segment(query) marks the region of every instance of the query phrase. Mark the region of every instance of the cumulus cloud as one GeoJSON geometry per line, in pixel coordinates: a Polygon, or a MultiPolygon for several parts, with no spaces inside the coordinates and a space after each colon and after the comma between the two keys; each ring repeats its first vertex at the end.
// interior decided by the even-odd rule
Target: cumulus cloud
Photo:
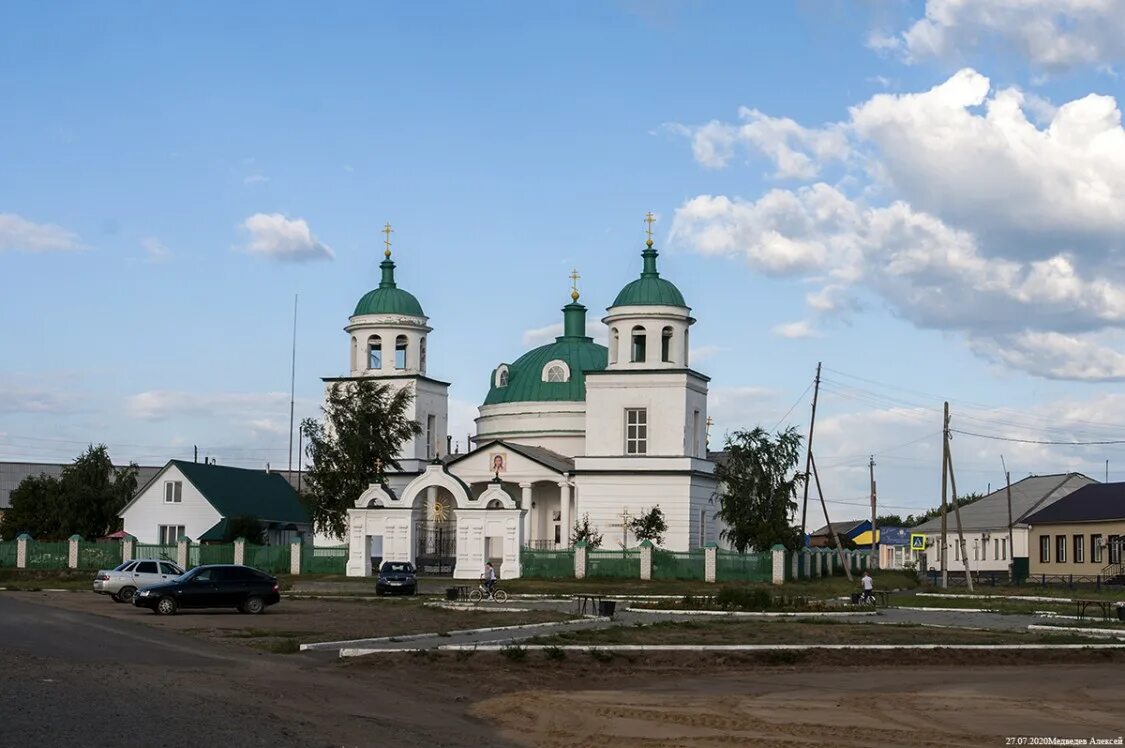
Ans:
{"type": "MultiPolygon", "coordinates": [[[[562,335],[564,331],[563,323],[559,322],[541,327],[528,329],[522,332],[521,343],[526,346],[538,346],[553,342],[555,338],[562,335]]],[[[604,345],[608,338],[608,328],[599,320],[587,319],[586,332],[587,336],[604,345]]]]}
{"type": "Polygon", "coordinates": [[[1112,97],[1087,96],[1053,108],[1014,89],[992,91],[987,77],[964,69],[932,89],[918,93],[879,94],[855,106],[836,130],[847,134],[855,158],[846,187],[817,182],[792,189],[773,189],[755,199],[703,194],[686,200],[676,211],[670,241],[700,253],[736,257],[760,274],[802,278],[824,284],[805,298],[815,317],[857,311],[861,294],[874,294],[895,314],[921,327],[962,332],[979,355],[1040,376],[1103,381],[1118,379],[1121,362],[1102,332],[1125,327],[1125,136],[1116,102],[1112,97]]]}
{"type": "Polygon", "coordinates": [[[1099,66],[1113,63],[1125,57],[1125,0],[927,0],[923,18],[918,19],[900,33],[872,32],[867,45],[877,51],[898,53],[909,63],[932,58],[957,58],[983,45],[998,41],[1019,52],[1035,66],[1048,71],[1063,71],[1082,66],[1099,66]]]}
{"type": "Polygon", "coordinates": [[[815,337],[817,334],[810,323],[806,320],[778,324],[770,330],[775,336],[792,339],[815,337]]]}
{"type": "Polygon", "coordinates": [[[304,219],[290,219],[280,214],[269,214],[257,213],[244,220],[242,227],[249,235],[249,240],[244,249],[249,253],[284,262],[299,262],[322,259],[334,259],[334,252],[315,237],[304,219]]]}
{"type": "Polygon", "coordinates": [[[155,237],[143,237],[141,241],[142,248],[145,250],[147,262],[154,263],[161,263],[169,261],[172,256],[172,252],[165,244],[155,237]]]}
{"type": "Polygon", "coordinates": [[[0,251],[47,252],[80,250],[84,248],[79,241],[77,235],[60,227],[49,224],[37,224],[13,213],[0,213],[0,251]]]}
{"type": "Polygon", "coordinates": [[[288,414],[289,398],[288,393],[198,393],[168,390],[150,390],[128,397],[125,402],[126,413],[135,418],[152,421],[183,417],[211,417],[217,414],[224,414],[234,419],[247,421],[254,420],[265,423],[262,419],[282,413],[288,414]]]}

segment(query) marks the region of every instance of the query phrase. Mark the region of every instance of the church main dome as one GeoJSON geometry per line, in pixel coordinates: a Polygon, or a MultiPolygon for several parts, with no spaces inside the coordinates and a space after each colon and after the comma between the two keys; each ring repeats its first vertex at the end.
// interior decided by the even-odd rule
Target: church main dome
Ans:
{"type": "Polygon", "coordinates": [[[397,287],[394,277],[395,263],[388,258],[379,264],[383,275],[379,286],[365,294],[359,301],[352,316],[389,314],[425,317],[424,313],[420,304],[414,295],[397,287]]]}
{"type": "Polygon", "coordinates": [[[672,282],[660,277],[656,264],[658,253],[653,247],[650,239],[646,249],[642,252],[643,266],[641,277],[627,284],[618,294],[611,307],[628,306],[668,306],[687,307],[683,296],[679,290],[672,282]]]}
{"type": "Polygon", "coordinates": [[[511,364],[503,364],[492,372],[491,386],[483,405],[492,405],[521,402],[571,401],[584,403],[586,396],[585,373],[589,371],[603,371],[608,365],[608,349],[585,335],[585,307],[575,302],[564,306],[564,334],[551,343],[536,348],[524,354],[511,364]]]}

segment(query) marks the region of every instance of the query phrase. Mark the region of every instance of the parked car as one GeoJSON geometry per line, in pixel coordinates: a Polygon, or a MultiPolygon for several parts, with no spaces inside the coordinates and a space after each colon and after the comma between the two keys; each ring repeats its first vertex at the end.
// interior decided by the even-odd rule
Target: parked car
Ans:
{"type": "Polygon", "coordinates": [[[193,568],[175,580],[142,588],[133,596],[134,606],[149,608],[159,615],[171,615],[181,608],[236,608],[243,613],[257,614],[280,601],[279,586],[276,578],[253,568],[237,565],[206,565],[193,568]]]}
{"type": "Polygon", "coordinates": [[[93,583],[93,591],[100,594],[110,595],[115,602],[128,603],[139,588],[171,580],[183,574],[184,570],[177,565],[169,561],[149,559],[139,559],[124,562],[111,570],[100,570],[96,573],[93,583]]]}
{"type": "Polygon", "coordinates": [[[378,596],[390,593],[394,593],[414,595],[417,589],[416,570],[412,563],[388,561],[383,563],[379,569],[376,585],[376,592],[378,596]]]}

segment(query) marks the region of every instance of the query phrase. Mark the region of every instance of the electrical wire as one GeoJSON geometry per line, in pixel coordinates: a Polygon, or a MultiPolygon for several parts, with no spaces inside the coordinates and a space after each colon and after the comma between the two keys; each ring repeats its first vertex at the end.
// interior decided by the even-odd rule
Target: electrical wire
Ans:
{"type": "Polygon", "coordinates": [[[951,428],[949,432],[974,437],[1007,442],[1043,445],[1068,446],[1091,446],[1118,445],[1125,444],[1125,440],[1079,441],[1067,441],[1033,440],[993,435],[983,434],[951,428]]]}

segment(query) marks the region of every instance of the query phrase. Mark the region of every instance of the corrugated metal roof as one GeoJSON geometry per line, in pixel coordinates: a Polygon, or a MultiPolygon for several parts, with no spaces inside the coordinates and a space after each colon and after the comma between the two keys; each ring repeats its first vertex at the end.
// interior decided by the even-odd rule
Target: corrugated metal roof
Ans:
{"type": "MultiPolygon", "coordinates": [[[[1098,483],[1080,472],[1027,477],[1011,485],[1012,524],[1022,524],[1026,515],[1050,505],[1084,486],[1098,483]]],[[[1008,509],[1006,488],[1001,488],[969,505],[959,508],[963,528],[970,531],[1006,528],[1008,524],[1008,509]]],[[[940,531],[941,523],[940,517],[936,517],[914,528],[915,533],[940,531]]],[[[955,514],[950,506],[947,517],[947,528],[951,531],[956,529],[955,514]]]]}
{"type": "Polygon", "coordinates": [[[1105,484],[1095,483],[1088,484],[1047,506],[1028,515],[1024,521],[1028,524],[1038,524],[1058,522],[1082,522],[1125,519],[1125,483],[1118,482],[1105,484]]]}

